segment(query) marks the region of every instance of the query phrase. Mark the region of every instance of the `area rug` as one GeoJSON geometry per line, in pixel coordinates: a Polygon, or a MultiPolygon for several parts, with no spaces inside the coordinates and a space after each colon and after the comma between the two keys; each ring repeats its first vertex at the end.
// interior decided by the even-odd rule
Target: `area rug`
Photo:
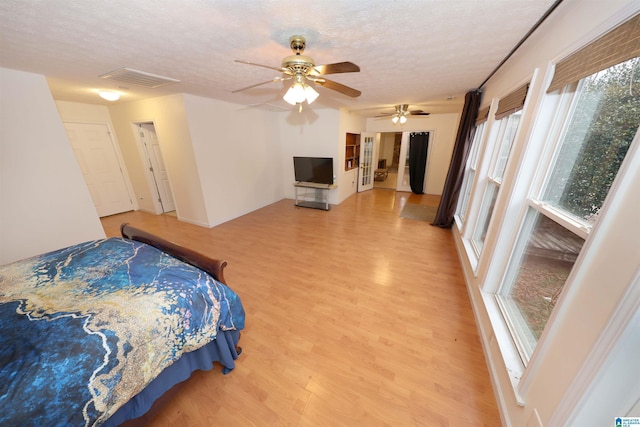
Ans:
{"type": "Polygon", "coordinates": [[[422,205],[411,203],[406,203],[400,215],[403,218],[433,222],[435,218],[437,212],[438,206],[430,206],[422,205]]]}

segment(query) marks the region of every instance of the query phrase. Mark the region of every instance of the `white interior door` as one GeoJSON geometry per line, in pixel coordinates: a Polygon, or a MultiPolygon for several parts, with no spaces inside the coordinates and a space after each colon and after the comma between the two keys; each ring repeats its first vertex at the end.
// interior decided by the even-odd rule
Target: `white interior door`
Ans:
{"type": "Polygon", "coordinates": [[[374,165],[377,165],[377,159],[375,159],[375,138],[377,136],[373,133],[361,133],[359,177],[357,191],[361,192],[373,189],[374,181],[374,165]]]}
{"type": "Polygon", "coordinates": [[[133,210],[133,204],[115,147],[113,140],[106,124],[65,123],[64,125],[98,214],[101,217],[133,210]]]}
{"type": "Polygon", "coordinates": [[[154,187],[154,192],[157,192],[158,200],[162,212],[170,212],[175,210],[175,204],[171,189],[169,178],[162,156],[156,132],[153,123],[139,123],[141,141],[148,161],[148,167],[154,187]]]}

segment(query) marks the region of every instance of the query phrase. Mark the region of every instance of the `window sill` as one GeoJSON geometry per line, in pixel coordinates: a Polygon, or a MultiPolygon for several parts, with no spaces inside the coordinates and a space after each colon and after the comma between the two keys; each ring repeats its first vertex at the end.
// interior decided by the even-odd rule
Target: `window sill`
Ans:
{"type": "MultiPolygon", "coordinates": [[[[459,236],[461,243],[474,276],[477,277],[478,264],[479,260],[473,245],[470,240],[459,236]]],[[[460,233],[460,229],[458,226],[458,234],[460,233]]]]}
{"type": "Polygon", "coordinates": [[[463,225],[464,221],[463,218],[461,218],[459,214],[455,214],[454,217],[454,221],[456,226],[458,230],[462,230],[463,225]]]}
{"type": "Polygon", "coordinates": [[[494,338],[498,347],[503,361],[506,368],[510,383],[512,387],[516,402],[519,406],[524,406],[525,402],[519,391],[520,381],[524,373],[525,367],[521,359],[508,327],[504,321],[496,300],[493,294],[484,292],[480,291],[491,325],[493,334],[492,338],[494,338]]]}
{"type": "Polygon", "coordinates": [[[500,388],[501,380],[506,372],[516,403],[520,406],[525,406],[525,401],[519,392],[520,382],[525,370],[524,366],[508,328],[503,318],[494,294],[482,291],[480,287],[473,289],[472,281],[469,275],[472,274],[477,277],[478,258],[470,240],[462,237],[457,228],[454,233],[459,255],[461,259],[466,256],[470,269],[464,267],[465,275],[465,280],[476,317],[477,324],[479,329],[488,365],[489,365],[494,386],[500,388]],[[482,321],[478,316],[478,312],[482,311],[483,305],[490,322],[482,321]]]}

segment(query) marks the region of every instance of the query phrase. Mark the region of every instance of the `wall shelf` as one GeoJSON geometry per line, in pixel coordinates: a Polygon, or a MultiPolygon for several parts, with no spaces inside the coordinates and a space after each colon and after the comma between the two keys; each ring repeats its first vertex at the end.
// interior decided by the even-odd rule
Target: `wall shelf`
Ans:
{"type": "Polygon", "coordinates": [[[345,148],[345,172],[356,168],[359,166],[360,146],[360,134],[346,133],[345,148]]]}

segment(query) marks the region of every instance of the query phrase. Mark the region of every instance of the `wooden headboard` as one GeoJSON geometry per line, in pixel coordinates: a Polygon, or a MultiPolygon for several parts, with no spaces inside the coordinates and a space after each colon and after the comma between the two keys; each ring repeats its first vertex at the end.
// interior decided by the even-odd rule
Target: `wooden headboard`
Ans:
{"type": "Polygon", "coordinates": [[[148,244],[180,260],[198,268],[206,272],[219,281],[226,284],[223,271],[227,265],[227,261],[210,258],[200,253],[164,239],[140,229],[131,226],[127,223],[123,223],[120,228],[122,237],[148,244]]]}

